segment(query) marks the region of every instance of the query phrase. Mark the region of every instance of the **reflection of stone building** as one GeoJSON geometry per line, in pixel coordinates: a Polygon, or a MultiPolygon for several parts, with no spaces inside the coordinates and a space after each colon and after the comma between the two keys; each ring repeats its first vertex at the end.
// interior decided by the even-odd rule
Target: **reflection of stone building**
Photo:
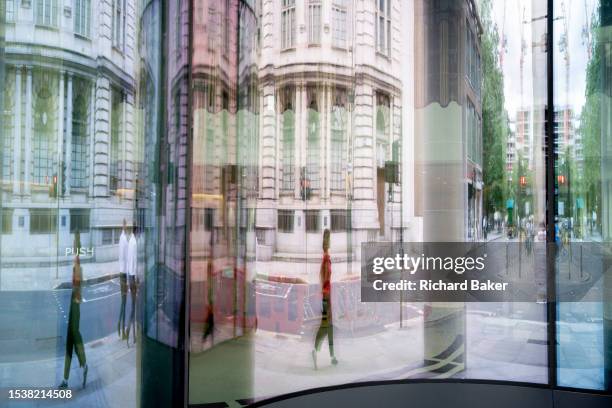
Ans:
{"type": "Polygon", "coordinates": [[[95,248],[95,255],[98,260],[117,258],[114,244],[118,242],[120,226],[123,218],[130,220],[136,169],[135,158],[138,154],[134,137],[134,78],[130,75],[136,62],[132,58],[135,46],[135,0],[118,0],[103,2],[78,1],[64,3],[57,0],[44,0],[27,2],[8,0],[6,12],[6,82],[4,86],[4,103],[2,175],[3,213],[3,260],[25,256],[48,257],[63,256],[65,247],[72,245],[72,234],[80,229],[82,246],[95,248]],[[23,245],[24,239],[30,242],[26,249],[23,245]]]}
{"type": "MultiPolygon", "coordinates": [[[[193,156],[192,247],[201,253],[192,253],[193,257],[213,255],[217,264],[233,247],[229,240],[239,222],[239,232],[246,232],[244,249],[259,260],[305,258],[308,253],[320,254],[322,230],[329,227],[333,233],[333,253],[345,259],[363,241],[377,239],[398,239],[401,221],[398,167],[400,150],[401,108],[399,69],[401,50],[399,31],[401,1],[361,4],[355,11],[351,1],[310,2],[280,1],[213,2],[201,0],[194,3],[193,44],[193,156]],[[360,17],[373,23],[361,28],[358,36],[352,33],[354,24],[360,17]],[[240,44],[237,37],[236,18],[240,19],[240,44]]],[[[168,87],[177,100],[169,105],[179,106],[176,81],[168,87]]],[[[171,115],[180,119],[179,109],[171,108],[171,115]]],[[[172,71],[175,63],[173,56],[168,68],[172,71]]],[[[177,35],[170,23],[170,37],[177,35]]]]}
{"type": "MultiPolygon", "coordinates": [[[[238,0],[232,0],[221,2],[209,0],[197,0],[194,4],[192,35],[193,40],[191,66],[192,86],[192,109],[193,137],[192,153],[191,249],[193,279],[204,280],[207,266],[204,260],[215,259],[218,268],[233,267],[235,252],[233,237],[236,224],[238,183],[237,174],[237,148],[236,144],[238,43],[237,34],[238,0]]],[[[179,105],[178,82],[173,87],[175,112],[179,105]]],[[[177,55],[177,61],[190,56],[177,55]]],[[[187,97],[186,87],[181,97],[187,97]]],[[[180,120],[180,116],[175,113],[175,120],[180,120]]],[[[181,47],[176,47],[177,52],[181,53],[181,47]]]]}
{"type": "Polygon", "coordinates": [[[400,188],[392,162],[399,160],[401,118],[400,77],[401,38],[399,34],[401,2],[397,0],[375,2],[327,1],[262,0],[261,49],[259,78],[261,98],[259,165],[259,198],[257,203],[256,228],[258,259],[303,259],[310,256],[319,260],[323,228],[332,230],[332,253],[339,258],[350,258],[361,242],[380,239],[398,240],[400,220],[400,188]]]}
{"type": "MultiPolygon", "coordinates": [[[[181,37],[174,23],[170,24],[170,34],[178,43],[177,47],[170,47],[173,62],[169,64],[169,92],[168,103],[173,116],[171,133],[181,139],[187,134],[186,102],[190,85],[192,94],[191,115],[193,134],[191,149],[191,212],[189,258],[191,313],[191,351],[197,352],[244,334],[252,321],[255,300],[250,295],[250,286],[245,275],[255,268],[246,268],[245,261],[248,247],[252,258],[254,249],[254,233],[253,222],[257,191],[258,133],[258,115],[260,101],[258,97],[257,36],[257,1],[238,1],[196,0],[193,4],[192,46],[180,48],[181,37]],[[215,327],[209,337],[204,336],[203,322],[210,316],[214,316],[215,327]],[[182,54],[191,51],[191,56],[182,54]]],[[[188,29],[188,13],[177,8],[178,3],[170,6],[170,14],[175,15],[180,26],[188,29]]],[[[178,165],[177,172],[182,173],[182,160],[176,161],[177,152],[169,154],[178,165]]],[[[235,388],[245,387],[248,382],[229,380],[235,388]]],[[[180,204],[184,196],[178,188],[179,196],[171,200],[180,204]]]]}

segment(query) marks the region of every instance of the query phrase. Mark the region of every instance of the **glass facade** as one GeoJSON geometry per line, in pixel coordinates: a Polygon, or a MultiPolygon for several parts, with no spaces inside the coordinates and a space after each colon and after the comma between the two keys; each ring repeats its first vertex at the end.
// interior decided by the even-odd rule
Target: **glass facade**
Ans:
{"type": "Polygon", "coordinates": [[[612,389],[612,281],[608,259],[612,240],[611,43],[612,7],[608,1],[480,0],[183,0],[42,1],[0,0],[0,222],[0,404],[19,404],[14,389],[43,389],[70,392],[69,405],[99,407],[164,406],[242,406],[305,390],[381,381],[414,380],[489,381],[605,393],[612,389]],[[367,302],[362,299],[362,245],[378,243],[469,242],[476,246],[506,243],[506,263],[519,271],[513,280],[533,282],[539,298],[533,302],[367,302]],[[580,301],[568,300],[575,288],[580,288],[580,301]]]}

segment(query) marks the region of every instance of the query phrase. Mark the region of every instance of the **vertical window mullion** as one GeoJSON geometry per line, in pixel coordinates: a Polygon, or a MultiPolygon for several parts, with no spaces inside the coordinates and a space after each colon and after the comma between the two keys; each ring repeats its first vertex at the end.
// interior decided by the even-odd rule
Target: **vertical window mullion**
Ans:
{"type": "Polygon", "coordinates": [[[291,38],[290,45],[292,48],[295,44],[295,33],[296,29],[295,24],[295,7],[292,7],[291,10],[291,29],[290,34],[291,32],[291,38]]]}

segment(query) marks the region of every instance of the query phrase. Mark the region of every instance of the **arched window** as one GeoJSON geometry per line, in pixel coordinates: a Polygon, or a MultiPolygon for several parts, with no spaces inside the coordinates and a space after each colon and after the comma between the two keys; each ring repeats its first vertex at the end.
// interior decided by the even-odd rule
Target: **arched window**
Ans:
{"type": "Polygon", "coordinates": [[[71,188],[87,188],[88,151],[89,141],[88,122],[90,107],[90,92],[91,86],[87,81],[75,78],[74,81],[75,87],[72,118],[71,162],[70,181],[71,188]]]}
{"type": "Polygon", "coordinates": [[[48,185],[53,182],[53,177],[58,175],[54,165],[54,161],[56,153],[56,139],[57,129],[56,125],[57,103],[56,90],[58,86],[57,77],[46,72],[41,72],[34,76],[35,81],[34,88],[34,102],[33,133],[33,179],[34,183],[48,185]]]}

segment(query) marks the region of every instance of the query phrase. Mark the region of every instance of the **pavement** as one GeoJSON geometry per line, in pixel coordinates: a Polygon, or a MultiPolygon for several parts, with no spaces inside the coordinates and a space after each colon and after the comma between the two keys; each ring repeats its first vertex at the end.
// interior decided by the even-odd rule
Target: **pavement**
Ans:
{"type": "MultiPolygon", "coordinates": [[[[298,335],[259,330],[244,336],[218,343],[213,347],[199,340],[197,324],[192,324],[196,334],[192,336],[191,351],[190,400],[195,403],[224,401],[230,406],[242,406],[249,401],[309,388],[356,382],[411,378],[475,378],[545,383],[547,379],[546,305],[533,303],[487,304],[467,304],[465,347],[467,358],[465,370],[428,370],[423,366],[425,333],[422,316],[412,315],[399,326],[395,308],[384,309],[389,316],[373,330],[356,333],[337,331],[334,342],[339,365],[331,365],[326,340],[318,356],[318,370],[314,370],[311,353],[315,334],[313,327],[298,335]]],[[[135,407],[137,402],[137,347],[127,348],[126,343],[118,339],[116,328],[120,302],[119,283],[113,276],[113,264],[84,264],[84,277],[89,284],[83,287],[80,329],[84,339],[89,371],[87,388],[81,389],[82,376],[76,356],[73,357],[69,385],[75,396],[69,401],[7,401],[6,389],[56,387],[62,380],[68,314],[71,289],[61,289],[71,278],[71,270],[36,268],[25,270],[3,268],[0,273],[0,406],[135,407]]],[[[560,380],[568,385],[598,389],[603,385],[603,334],[601,324],[596,321],[585,321],[584,316],[601,316],[601,303],[583,305],[575,303],[567,306],[560,305],[558,325],[560,380]]],[[[318,281],[319,264],[274,261],[255,263],[256,273],[302,277],[309,281],[318,281]]],[[[353,274],[359,276],[359,263],[334,262],[334,280],[353,274]]],[[[500,234],[489,234],[488,241],[506,239],[500,234]]],[[[131,306],[129,295],[126,310],[129,316],[131,306]]],[[[333,317],[342,326],[341,315],[333,317]]],[[[223,331],[223,325],[218,322],[216,330],[223,331]]],[[[594,270],[594,265],[587,265],[585,269],[594,270]]]]}
{"type": "MultiPolygon", "coordinates": [[[[136,347],[128,348],[126,342],[119,339],[116,331],[121,299],[118,279],[110,279],[84,286],[82,292],[80,330],[85,346],[85,353],[89,369],[86,389],[81,389],[82,371],[78,366],[78,358],[73,354],[69,384],[74,396],[71,400],[53,400],[8,401],[7,390],[13,388],[55,388],[62,382],[68,317],[72,289],[1,291],[0,296],[0,369],[0,406],[34,407],[39,406],[102,407],[136,407],[136,347]]],[[[131,302],[128,294],[126,308],[128,316],[131,310],[131,302]]]]}
{"type": "MultiPolygon", "coordinates": [[[[0,291],[16,291],[51,290],[61,286],[61,285],[72,281],[72,264],[66,263],[61,265],[43,266],[2,266],[0,269],[0,291]]],[[[86,261],[82,261],[81,265],[84,280],[97,281],[109,279],[118,275],[118,261],[97,263],[86,261]]]]}
{"type": "MultiPolygon", "coordinates": [[[[531,303],[491,304],[467,304],[465,341],[448,356],[453,359],[466,352],[466,368],[449,370],[446,365],[424,366],[424,345],[427,337],[422,316],[417,315],[403,321],[401,327],[397,321],[364,332],[337,331],[334,336],[334,347],[339,364],[331,364],[327,339],[317,355],[318,369],[314,368],[311,354],[316,327],[312,327],[300,335],[273,332],[260,329],[243,336],[216,343],[213,347],[199,339],[197,325],[193,325],[190,367],[190,402],[195,403],[226,403],[231,407],[240,407],[251,401],[310,388],[358,382],[414,378],[469,378],[546,383],[548,374],[545,305],[531,303]]],[[[114,408],[135,407],[137,402],[137,360],[138,344],[130,348],[112,332],[105,336],[85,343],[89,371],[87,388],[81,389],[82,372],[74,355],[69,384],[75,396],[69,401],[7,401],[5,392],[10,388],[54,388],[61,382],[64,362],[63,339],[57,340],[58,352],[48,357],[35,355],[0,361],[0,407],[42,407],[53,406],[114,408]]],[[[603,351],[601,327],[596,322],[560,324],[560,366],[568,374],[562,379],[588,387],[597,388],[603,385],[603,351]]],[[[216,327],[216,338],[229,338],[220,332],[231,332],[232,328],[219,322],[216,327]]],[[[575,313],[585,313],[574,305],[575,313]]]]}
{"type": "Polygon", "coordinates": [[[136,346],[128,348],[125,341],[120,340],[116,333],[85,344],[85,350],[88,367],[88,375],[86,388],[82,389],[82,369],[78,367],[77,355],[73,356],[69,381],[69,388],[74,396],[68,400],[8,400],[7,389],[23,389],[33,388],[56,389],[63,377],[64,356],[62,352],[58,357],[17,361],[0,363],[0,407],[51,407],[56,406],[81,408],[86,407],[104,407],[121,408],[136,407],[137,396],[136,377],[136,346]]]}
{"type": "MultiPolygon", "coordinates": [[[[213,347],[192,337],[190,368],[190,403],[225,403],[231,407],[240,407],[247,401],[254,401],[311,388],[371,381],[428,378],[464,378],[515,381],[545,384],[548,380],[547,349],[547,330],[545,305],[530,303],[491,304],[467,304],[465,342],[448,357],[454,359],[465,352],[466,369],[448,363],[424,367],[424,344],[426,336],[422,317],[415,317],[404,321],[401,328],[397,321],[386,325],[375,332],[356,335],[345,333],[334,334],[334,346],[338,364],[332,365],[326,339],[317,355],[318,369],[314,368],[312,356],[315,329],[296,335],[259,330],[242,337],[218,343],[213,347]]],[[[574,352],[573,361],[567,361],[562,357],[563,368],[574,371],[572,380],[578,380],[581,386],[595,388],[603,386],[603,357],[601,344],[592,344],[574,352]]],[[[582,338],[565,339],[573,349],[587,338],[592,337],[596,325],[590,324],[582,338]]]]}
{"type": "MultiPolygon", "coordinates": [[[[0,350],[0,363],[16,361],[48,358],[63,353],[72,291],[68,288],[59,290],[29,291],[0,291],[0,350]]],[[[95,341],[116,332],[121,300],[118,278],[83,287],[82,292],[80,331],[86,343],[95,341]]],[[[126,314],[131,312],[131,301],[128,294],[126,305],[126,314]]]]}

